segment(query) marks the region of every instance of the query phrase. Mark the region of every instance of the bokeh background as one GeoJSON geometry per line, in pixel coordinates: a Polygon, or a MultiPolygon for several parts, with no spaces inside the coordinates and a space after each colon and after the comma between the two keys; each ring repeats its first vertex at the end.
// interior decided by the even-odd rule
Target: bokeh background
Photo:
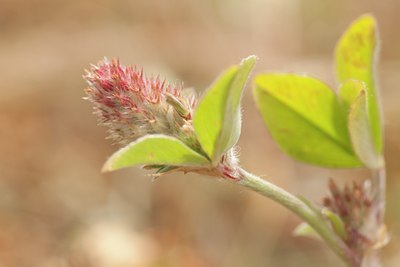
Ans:
{"type": "MultiPolygon", "coordinates": [[[[138,169],[129,169],[107,174],[99,173],[103,162],[117,148],[105,139],[105,129],[97,126],[90,104],[82,100],[84,84],[82,77],[84,69],[104,57],[119,57],[122,63],[143,66],[148,72],[161,75],[171,81],[183,80],[187,86],[203,91],[223,69],[251,53],[260,56],[256,71],[294,71],[311,73],[335,86],[332,57],[335,42],[350,22],[365,12],[372,12],[378,19],[383,42],[379,70],[385,118],[386,153],[388,172],[388,209],[387,220],[393,240],[384,251],[385,267],[400,267],[399,155],[400,151],[400,75],[400,2],[396,0],[377,1],[369,0],[336,0],[322,1],[300,0],[130,0],[0,0],[0,267],[36,267],[194,267],[341,266],[337,258],[323,245],[309,239],[292,237],[291,231],[300,221],[283,208],[256,194],[223,182],[193,174],[183,175],[167,175],[153,182],[146,172],[138,169]]],[[[246,90],[244,101],[244,117],[243,134],[240,141],[242,163],[247,169],[272,181],[294,193],[301,194],[317,202],[327,193],[326,184],[330,176],[340,183],[369,176],[363,170],[337,171],[307,166],[294,161],[280,151],[270,138],[254,106],[250,90],[246,90]]]]}

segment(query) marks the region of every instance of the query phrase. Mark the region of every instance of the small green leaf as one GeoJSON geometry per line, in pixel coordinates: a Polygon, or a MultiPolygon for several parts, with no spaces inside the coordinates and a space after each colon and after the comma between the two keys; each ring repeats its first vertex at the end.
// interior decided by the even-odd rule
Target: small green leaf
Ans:
{"type": "Polygon", "coordinates": [[[243,91],[249,75],[257,59],[255,56],[250,56],[242,61],[239,66],[232,66],[220,76],[217,80],[206,92],[203,98],[198,105],[193,119],[193,123],[197,137],[203,149],[212,160],[214,164],[218,162],[223,154],[228,150],[235,145],[239,138],[241,130],[241,119],[240,104],[243,91]]]}
{"type": "Polygon", "coordinates": [[[380,156],[376,152],[373,141],[373,135],[368,114],[368,99],[366,96],[366,91],[362,90],[359,95],[354,101],[350,107],[349,118],[349,130],[355,153],[356,153],[366,166],[372,169],[378,168],[382,165],[383,161],[380,156]]]}
{"type": "Polygon", "coordinates": [[[327,208],[323,208],[321,212],[329,221],[332,227],[337,234],[343,239],[347,238],[346,237],[346,234],[345,225],[341,218],[338,215],[327,208]]]}
{"type": "Polygon", "coordinates": [[[194,151],[179,140],[175,138],[163,135],[147,135],[133,142],[117,151],[108,159],[103,167],[103,171],[111,171],[127,167],[142,165],[161,165],[184,166],[206,166],[211,163],[206,158],[194,151]]]}
{"type": "Polygon", "coordinates": [[[317,240],[321,240],[321,238],[319,234],[308,224],[304,222],[303,222],[297,226],[293,231],[293,235],[297,237],[301,236],[306,237],[312,238],[317,240]]]}
{"type": "Polygon", "coordinates": [[[382,136],[379,105],[377,96],[378,92],[375,86],[375,79],[374,72],[379,44],[376,22],[373,16],[369,15],[364,15],[351,24],[339,41],[337,45],[335,54],[336,60],[336,66],[338,78],[340,82],[344,82],[349,79],[355,79],[366,83],[368,103],[369,103],[368,112],[370,119],[373,136],[373,140],[376,151],[380,154],[382,151],[382,136]]]}
{"type": "Polygon", "coordinates": [[[335,94],[326,84],[314,78],[293,74],[261,74],[256,77],[255,82],[254,94],[257,105],[272,136],[282,149],[297,160],[326,167],[358,167],[362,165],[354,153],[350,141],[346,123],[347,121],[346,115],[335,94]]]}
{"type": "Polygon", "coordinates": [[[238,66],[233,66],[223,73],[206,93],[201,101],[198,105],[193,118],[193,123],[197,137],[203,149],[210,158],[214,161],[216,154],[216,148],[222,128],[224,115],[224,108],[229,90],[229,88],[238,70],[238,66]]]}

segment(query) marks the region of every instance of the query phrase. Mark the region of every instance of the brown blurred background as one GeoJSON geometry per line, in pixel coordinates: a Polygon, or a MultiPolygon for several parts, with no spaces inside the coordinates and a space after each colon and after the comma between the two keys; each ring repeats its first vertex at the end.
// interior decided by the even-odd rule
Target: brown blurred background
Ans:
{"type": "MultiPolygon", "coordinates": [[[[106,130],[97,126],[89,103],[82,101],[85,84],[82,78],[83,70],[104,57],[119,57],[122,63],[142,66],[150,73],[158,73],[170,80],[180,79],[201,93],[223,69],[251,53],[260,56],[256,71],[297,71],[311,73],[334,85],[332,54],[336,41],[350,22],[365,12],[372,12],[379,21],[382,40],[381,63],[379,69],[385,120],[386,153],[388,168],[388,221],[393,241],[384,251],[385,266],[400,267],[400,210],[399,206],[400,100],[400,32],[400,1],[346,0],[315,1],[307,0],[131,0],[0,0],[0,267],[43,267],[242,267],[341,266],[338,259],[323,245],[311,240],[291,237],[291,231],[300,222],[295,216],[269,200],[235,186],[196,175],[168,175],[153,182],[146,172],[134,168],[107,174],[100,174],[102,163],[117,148],[104,139],[106,130]]],[[[244,97],[244,118],[243,133],[240,143],[242,164],[252,172],[262,175],[294,193],[302,194],[318,202],[326,192],[326,182],[330,176],[341,182],[354,178],[362,178],[368,175],[365,171],[335,171],[312,167],[295,162],[281,152],[271,140],[254,106],[250,89],[244,97]]]]}

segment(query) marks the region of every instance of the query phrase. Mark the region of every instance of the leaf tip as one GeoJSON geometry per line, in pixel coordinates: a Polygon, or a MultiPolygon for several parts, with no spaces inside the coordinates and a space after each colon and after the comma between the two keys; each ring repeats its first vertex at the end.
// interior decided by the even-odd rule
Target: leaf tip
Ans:
{"type": "Polygon", "coordinates": [[[255,55],[251,55],[243,59],[242,60],[240,64],[242,65],[246,62],[248,62],[254,64],[258,61],[259,57],[255,55]]]}
{"type": "Polygon", "coordinates": [[[319,240],[321,239],[319,235],[310,225],[305,222],[304,222],[300,224],[293,230],[292,235],[295,237],[307,237],[319,240]]]}
{"type": "Polygon", "coordinates": [[[366,13],[362,15],[357,19],[356,19],[355,23],[362,21],[367,22],[368,22],[368,24],[372,25],[376,25],[376,20],[375,16],[371,13],[366,13]]]}
{"type": "Polygon", "coordinates": [[[106,161],[102,167],[101,172],[101,173],[105,173],[110,172],[114,170],[113,166],[113,162],[112,157],[110,158],[106,161]]]}
{"type": "Polygon", "coordinates": [[[101,173],[105,173],[110,172],[126,167],[127,166],[120,166],[118,162],[121,156],[121,150],[125,150],[131,145],[129,145],[125,148],[123,148],[111,155],[106,161],[103,165],[101,169],[101,173]]]}

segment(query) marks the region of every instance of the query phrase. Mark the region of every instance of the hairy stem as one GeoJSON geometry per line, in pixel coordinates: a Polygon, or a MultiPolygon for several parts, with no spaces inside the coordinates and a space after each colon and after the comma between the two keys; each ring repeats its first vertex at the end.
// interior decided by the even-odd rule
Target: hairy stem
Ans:
{"type": "Polygon", "coordinates": [[[250,173],[240,168],[241,179],[237,183],[259,193],[264,196],[265,196],[286,207],[310,225],[322,238],[327,244],[348,266],[355,267],[360,267],[360,259],[350,251],[343,241],[339,238],[329,225],[325,222],[321,215],[316,212],[307,205],[299,198],[281,188],[250,173]]]}

